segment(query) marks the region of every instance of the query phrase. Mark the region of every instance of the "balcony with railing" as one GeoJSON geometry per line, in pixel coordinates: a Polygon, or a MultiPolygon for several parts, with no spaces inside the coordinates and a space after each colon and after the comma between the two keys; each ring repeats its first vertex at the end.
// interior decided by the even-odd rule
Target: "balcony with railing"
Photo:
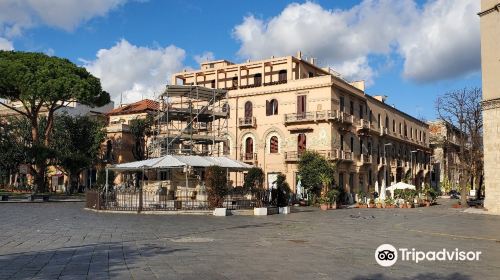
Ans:
{"type": "Polygon", "coordinates": [[[357,130],[360,131],[369,131],[371,128],[371,123],[367,120],[363,119],[359,119],[359,121],[357,125],[357,130]]]}
{"type": "Polygon", "coordinates": [[[255,128],[256,126],[256,117],[242,117],[244,118],[239,118],[239,127],[242,128],[255,128]]]}
{"type": "Polygon", "coordinates": [[[359,158],[360,163],[364,165],[365,164],[372,164],[373,160],[373,159],[372,155],[368,154],[360,154],[358,158],[359,158]]]}
{"type": "Polygon", "coordinates": [[[382,127],[382,126],[379,128],[380,136],[383,136],[388,135],[389,131],[387,127],[382,127]]]}
{"type": "MultiPolygon", "coordinates": [[[[309,151],[313,151],[324,157],[325,159],[330,160],[335,160],[339,159],[339,153],[337,149],[332,149],[334,150],[307,150],[309,151]]],[[[285,161],[288,162],[295,162],[299,161],[301,156],[303,152],[293,151],[289,151],[284,153],[285,161]]]]}
{"type": "Polygon", "coordinates": [[[353,161],[353,153],[350,151],[340,151],[339,154],[339,159],[349,161],[353,161]]]}
{"type": "Polygon", "coordinates": [[[286,124],[289,123],[308,122],[317,120],[316,119],[316,112],[304,112],[302,113],[293,113],[285,114],[284,117],[284,121],[286,124]]]}
{"type": "Polygon", "coordinates": [[[242,153],[240,156],[240,160],[246,163],[252,164],[256,165],[257,163],[257,153],[242,153]]]}

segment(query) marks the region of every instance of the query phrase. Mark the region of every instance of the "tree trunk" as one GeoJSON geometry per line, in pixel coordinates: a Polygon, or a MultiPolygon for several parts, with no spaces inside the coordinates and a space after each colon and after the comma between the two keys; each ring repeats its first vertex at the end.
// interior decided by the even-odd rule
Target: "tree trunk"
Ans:
{"type": "Polygon", "coordinates": [[[467,178],[469,178],[468,174],[463,174],[460,179],[460,198],[461,206],[464,207],[468,207],[467,200],[467,178]]]}
{"type": "Polygon", "coordinates": [[[44,162],[40,162],[35,164],[35,169],[34,167],[35,172],[34,177],[35,188],[34,192],[42,193],[47,191],[46,180],[46,174],[47,164],[44,162]]]}
{"type": "Polygon", "coordinates": [[[480,173],[478,173],[476,177],[476,197],[478,200],[481,199],[482,185],[481,187],[482,183],[482,177],[480,173]]]}

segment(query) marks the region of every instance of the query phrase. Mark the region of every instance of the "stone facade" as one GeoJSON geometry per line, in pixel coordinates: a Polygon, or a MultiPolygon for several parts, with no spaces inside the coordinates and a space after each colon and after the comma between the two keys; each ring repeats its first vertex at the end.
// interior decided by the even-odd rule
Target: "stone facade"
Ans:
{"type": "MultiPolygon", "coordinates": [[[[428,124],[406,114],[387,104],[383,96],[371,96],[365,93],[363,82],[347,82],[331,69],[324,69],[316,66],[313,60],[302,59],[300,52],[296,57],[290,56],[236,64],[225,60],[202,63],[199,70],[181,72],[173,75],[172,84],[194,84],[207,87],[227,89],[230,112],[228,130],[229,157],[262,167],[266,175],[266,185],[271,186],[278,172],[284,173],[294,190],[298,182],[297,170],[300,153],[305,150],[315,150],[337,164],[338,173],[332,175],[337,183],[350,192],[355,193],[359,190],[372,192],[376,181],[381,185],[383,178],[389,183],[402,180],[405,176],[413,179],[419,187],[423,181],[430,182],[429,164],[430,158],[430,150],[428,144],[428,124]]],[[[242,175],[232,177],[234,185],[243,185],[242,175]]]]}
{"type": "Polygon", "coordinates": [[[500,0],[482,0],[481,5],[480,19],[481,31],[481,48],[482,70],[483,95],[484,147],[484,164],[485,186],[485,200],[484,205],[487,210],[492,213],[500,214],[500,148],[500,78],[500,53],[499,49],[500,43],[500,0]]]}
{"type": "Polygon", "coordinates": [[[459,163],[460,163],[458,155],[460,149],[459,142],[459,138],[460,134],[458,129],[450,124],[441,120],[437,120],[428,122],[429,128],[430,145],[433,154],[431,180],[431,186],[441,189],[444,193],[443,183],[446,179],[450,183],[453,190],[458,188],[461,172],[459,163]]]}

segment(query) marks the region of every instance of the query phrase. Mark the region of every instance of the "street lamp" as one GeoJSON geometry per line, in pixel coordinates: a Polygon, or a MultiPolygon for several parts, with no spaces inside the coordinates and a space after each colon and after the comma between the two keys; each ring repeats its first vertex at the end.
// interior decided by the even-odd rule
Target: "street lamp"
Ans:
{"type": "Polygon", "coordinates": [[[392,146],[392,143],[387,143],[385,144],[384,145],[384,159],[385,163],[384,168],[384,176],[385,184],[387,184],[388,186],[387,175],[387,165],[386,150],[386,146],[392,146]]]}

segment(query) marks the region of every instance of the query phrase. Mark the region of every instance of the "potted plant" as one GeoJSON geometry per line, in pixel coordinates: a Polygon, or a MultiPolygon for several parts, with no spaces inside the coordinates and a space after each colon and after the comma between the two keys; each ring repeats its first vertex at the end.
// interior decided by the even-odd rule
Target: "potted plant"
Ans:
{"type": "Polygon", "coordinates": [[[372,197],[369,201],[369,208],[375,208],[375,202],[373,198],[372,197]]]}
{"type": "Polygon", "coordinates": [[[267,208],[264,202],[266,196],[265,194],[266,192],[263,186],[264,180],[264,174],[261,168],[255,167],[250,169],[245,177],[244,188],[249,190],[256,201],[256,207],[254,207],[254,215],[259,216],[264,216],[268,214],[267,208]]]}
{"type": "Polygon", "coordinates": [[[366,197],[366,193],[363,191],[361,189],[358,193],[357,202],[357,206],[360,208],[364,208],[366,207],[361,207],[362,205],[366,205],[365,201],[366,197]]]}
{"type": "Polygon", "coordinates": [[[395,208],[395,200],[391,197],[387,197],[384,202],[385,202],[385,208],[395,208]]]}
{"type": "Polygon", "coordinates": [[[376,208],[383,208],[382,202],[380,198],[378,198],[375,200],[376,208]]]}
{"type": "Polygon", "coordinates": [[[332,189],[328,191],[327,195],[329,203],[329,209],[337,209],[337,199],[339,195],[339,191],[336,189],[332,189]]]}
{"type": "Polygon", "coordinates": [[[328,210],[329,206],[329,201],[328,197],[324,196],[323,196],[319,198],[320,209],[323,210],[328,210]]]}
{"type": "Polygon", "coordinates": [[[206,189],[209,207],[214,208],[213,216],[227,216],[227,209],[223,206],[225,197],[229,191],[227,184],[227,174],[225,169],[218,166],[211,166],[206,168],[206,189]]]}

